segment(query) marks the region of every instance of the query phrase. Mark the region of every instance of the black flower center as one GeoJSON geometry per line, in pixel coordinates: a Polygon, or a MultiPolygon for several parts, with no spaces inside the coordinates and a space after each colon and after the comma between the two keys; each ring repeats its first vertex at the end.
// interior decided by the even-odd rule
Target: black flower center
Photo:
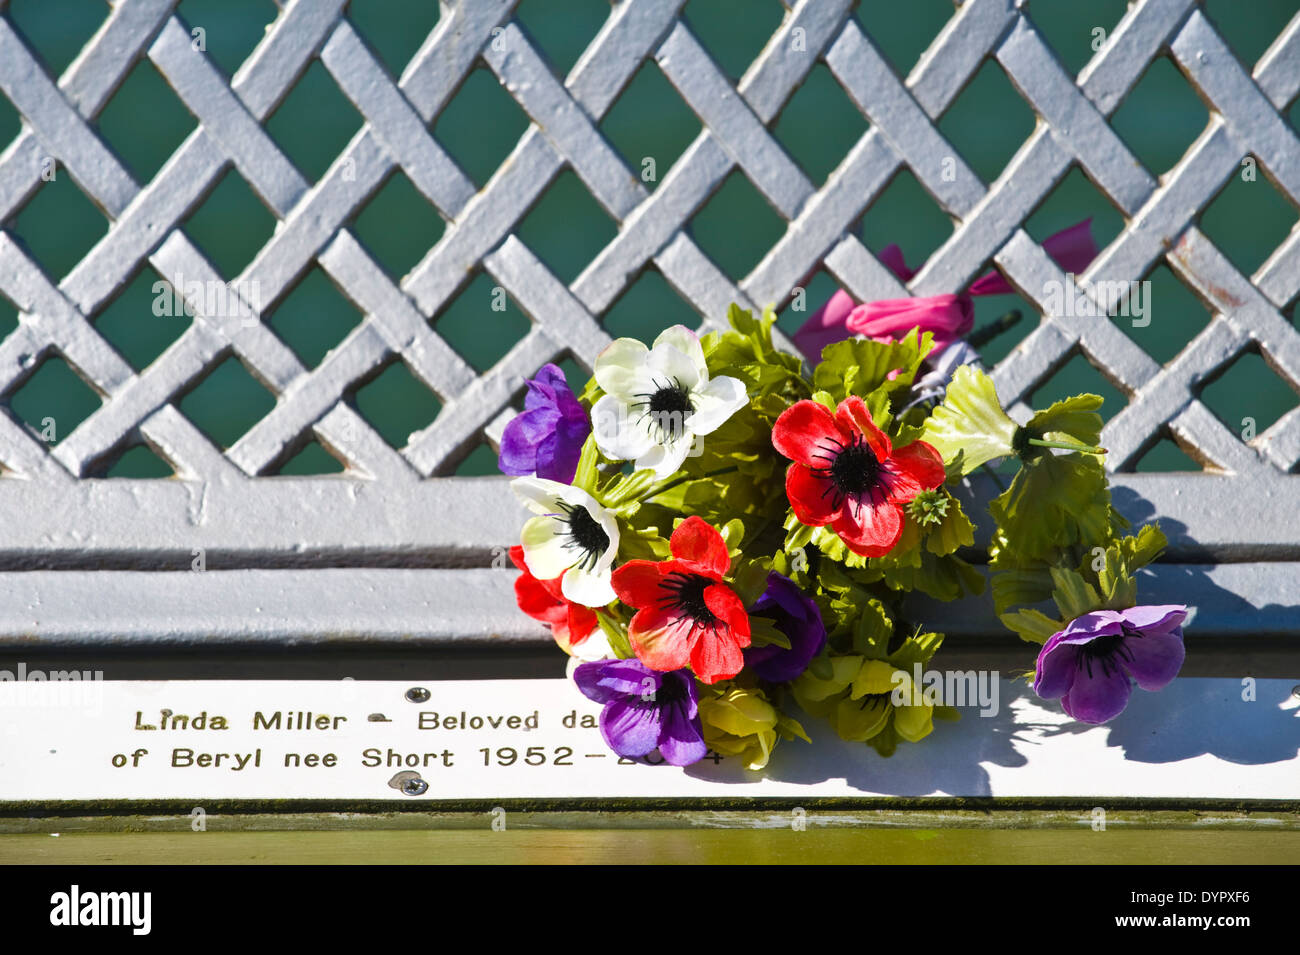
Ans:
{"type": "Polygon", "coordinates": [[[671,386],[662,387],[651,395],[649,402],[651,412],[658,414],[684,414],[693,410],[688,391],[675,381],[671,386]]]}
{"type": "Polygon", "coordinates": [[[645,410],[641,418],[648,419],[648,427],[657,429],[663,438],[676,438],[684,433],[686,420],[694,411],[689,392],[679,381],[674,379],[666,382],[655,382],[655,390],[636,396],[642,399],[641,405],[645,410]]]}
{"type": "Polygon", "coordinates": [[[655,695],[655,703],[661,706],[671,705],[686,699],[688,695],[686,681],[665,674],[660,686],[655,695]]]}
{"type": "Polygon", "coordinates": [[[835,458],[831,466],[830,475],[837,488],[847,495],[857,495],[875,486],[878,482],[881,467],[878,459],[864,440],[843,449],[835,458]]]}
{"type": "Polygon", "coordinates": [[[564,545],[567,549],[579,551],[580,555],[577,566],[594,567],[611,542],[609,536],[599,522],[595,520],[583,505],[571,505],[561,502],[559,505],[566,515],[560,520],[567,525],[569,541],[564,545]]]}
{"type": "Polygon", "coordinates": [[[827,462],[825,466],[811,469],[820,476],[829,479],[829,485],[825,493],[834,493],[834,505],[838,507],[847,499],[860,499],[864,494],[874,497],[884,489],[884,467],[862,435],[856,434],[847,446],[830,437],[824,438],[814,457],[827,462]]]}
{"type": "Polygon", "coordinates": [[[710,630],[719,628],[723,624],[708,606],[704,598],[704,591],[716,581],[702,575],[679,572],[673,572],[666,575],[660,587],[666,592],[661,601],[661,605],[674,611],[680,618],[689,619],[692,623],[692,631],[697,627],[710,630]]]}
{"type": "Polygon", "coordinates": [[[1125,641],[1129,638],[1138,638],[1143,635],[1126,624],[1121,624],[1122,633],[1100,636],[1085,644],[1080,645],[1076,661],[1076,668],[1086,670],[1089,677],[1093,677],[1093,668],[1094,662],[1104,676],[1108,676],[1119,671],[1120,661],[1132,661],[1132,653],[1125,641]]]}

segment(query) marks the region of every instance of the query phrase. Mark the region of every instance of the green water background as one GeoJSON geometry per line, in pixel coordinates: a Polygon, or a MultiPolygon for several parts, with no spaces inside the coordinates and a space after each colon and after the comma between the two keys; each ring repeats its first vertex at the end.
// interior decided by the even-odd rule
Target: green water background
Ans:
{"type": "MultiPolygon", "coordinates": [[[[96,122],[99,133],[141,184],[149,182],[197,123],[152,64],[143,59],[131,70],[96,122]]],[[[1207,108],[1169,58],[1159,58],[1110,121],[1140,162],[1156,177],[1172,169],[1208,124],[1207,108]]],[[[991,183],[1035,127],[1034,114],[995,62],[988,61],[941,119],[939,128],[976,173],[991,183]]],[[[599,127],[636,173],[653,157],[659,184],[702,127],[653,62],[644,64],[599,127]]],[[[432,125],[433,135],[477,184],[485,185],[528,126],[525,114],[481,64],[432,125]]],[[[269,134],[309,182],[319,179],[364,121],[317,61],[264,124],[269,134]]],[[[869,125],[820,62],[777,119],[772,134],[819,187],[869,125]]],[[[62,169],[5,225],[55,281],[61,280],[107,232],[108,220],[62,169]]],[[[616,233],[616,226],[571,171],[564,171],[515,232],[560,277],[570,282],[616,233]]],[[[1298,211],[1269,182],[1261,167],[1253,183],[1234,176],[1200,218],[1200,227],[1244,274],[1251,275],[1296,225],[1298,211]]],[[[728,178],[689,224],[694,241],[734,280],[746,275],[784,231],[784,222],[739,170],[728,178]]],[[[414,267],[446,229],[436,210],[398,170],[348,225],[394,281],[414,267]]],[[[274,232],[276,220],[232,167],[182,226],[227,281],[239,275],[274,232]]],[[[307,367],[313,367],[362,320],[362,314],[317,266],[266,318],[307,367]]],[[[885,189],[857,227],[873,252],[897,242],[916,268],[951,234],[953,224],[906,169],[885,189]]],[[[779,0],[692,0],[684,7],[687,23],[734,82],[761,50],[784,16],[779,0]]],[[[492,309],[492,281],[480,273],[434,319],[435,328],[477,371],[491,367],[526,329],[529,321],[512,301],[503,312],[492,309]]],[[[146,264],[92,321],[135,369],[143,370],[182,334],[190,319],[153,314],[157,275],[146,264]]],[[[228,447],[274,406],[274,397],[231,357],[175,403],[220,447],[228,447]]],[[[103,0],[11,0],[6,16],[55,78],[62,73],[108,14],[103,0]]],[[[1246,353],[1201,391],[1201,397],[1232,431],[1263,430],[1298,402],[1295,394],[1256,353],[1246,353]]],[[[100,397],[54,354],[5,399],[13,414],[60,441],[101,404],[100,397]]],[[[954,11],[949,0],[863,1],[854,15],[899,74],[905,76],[954,11]]],[[[240,66],[278,12],[270,0],[184,0],[176,12],[189,27],[202,27],[208,55],[228,77],[240,66]]],[[[610,13],[604,0],[522,0],[516,19],[561,77],[569,71],[610,13]]],[[[439,17],[434,0],[353,0],[346,15],[391,74],[399,75],[439,17]]],[[[350,396],[358,410],[395,447],[436,418],[441,403],[397,360],[350,396]]],[[[1210,321],[1206,307],[1161,263],[1151,274],[1151,323],[1143,329],[1116,318],[1119,327],[1155,359],[1166,363],[1210,321]]],[[[1028,13],[1071,75],[1088,63],[1097,29],[1111,31],[1126,9],[1125,0],[1034,0],[1028,13]]],[[[1204,9],[1242,62],[1253,65],[1300,7],[1298,0],[1205,0],[1204,9]]],[[[1088,216],[1103,247],[1119,233],[1124,219],[1100,191],[1076,168],[1040,204],[1025,226],[1039,240],[1088,216]]],[[[697,318],[653,267],[642,274],[601,319],[611,334],[650,339],[662,327],[697,318]]],[[[1124,406],[1124,396],[1077,355],[1033,395],[1035,405],[1084,390],[1104,395],[1108,417],[1124,406]]],[[[1004,356],[1035,323],[1037,312],[1014,295],[977,300],[977,325],[1018,306],[1027,318],[982,349],[990,364],[1004,356]]],[[[106,476],[166,477],[172,469],[142,445],[104,462],[106,476]]],[[[281,467],[283,474],[332,473],[343,467],[314,441],[281,467]]],[[[810,280],[804,312],[786,307],[779,324],[791,332],[838,287],[821,271],[810,280]]],[[[1138,470],[1200,469],[1167,438],[1140,459],[1138,470]]],[[[495,457],[481,444],[454,471],[461,474],[495,474],[495,457]]],[[[0,95],[0,145],[16,137],[22,121],[14,107],[0,95]]],[[[16,308],[0,296],[0,336],[16,326],[16,308]]],[[[586,377],[570,357],[563,364],[575,387],[586,377]]],[[[1300,129],[1300,107],[1291,103],[1286,118],[1300,129]]]]}

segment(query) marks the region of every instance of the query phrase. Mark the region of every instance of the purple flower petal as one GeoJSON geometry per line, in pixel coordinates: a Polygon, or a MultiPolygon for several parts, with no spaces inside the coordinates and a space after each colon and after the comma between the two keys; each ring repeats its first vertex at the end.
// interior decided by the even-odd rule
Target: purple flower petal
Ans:
{"type": "Polygon", "coordinates": [[[1062,698],[1062,706],[1066,713],[1076,720],[1093,724],[1104,723],[1121,713],[1126,706],[1131,693],[1131,685],[1128,675],[1119,667],[1101,667],[1094,661],[1091,677],[1086,668],[1077,671],[1070,689],[1062,698]]]}
{"type": "Polygon", "coordinates": [[[1123,632],[1123,619],[1118,612],[1110,610],[1102,610],[1081,615],[1069,623],[1065,629],[1055,636],[1061,637],[1060,643],[1081,644],[1090,642],[1100,636],[1117,635],[1123,632]]]}
{"type": "Polygon", "coordinates": [[[1044,645],[1037,659],[1035,678],[1033,688],[1038,696],[1045,699],[1057,699],[1066,694],[1074,681],[1077,668],[1079,650],[1076,645],[1062,642],[1063,634],[1059,633],[1049,639],[1044,645]]]}
{"type": "Polygon", "coordinates": [[[621,660],[614,659],[585,663],[576,667],[573,678],[580,691],[591,700],[607,704],[630,697],[639,699],[644,696],[654,697],[662,685],[664,674],[651,670],[635,659],[621,660]]]}
{"type": "Polygon", "coordinates": [[[679,766],[690,765],[702,759],[707,752],[707,746],[703,740],[701,723],[698,717],[688,715],[687,701],[678,701],[664,708],[662,715],[662,728],[659,744],[660,753],[669,764],[679,766]]]}
{"type": "Polygon", "coordinates": [[[826,641],[826,632],[816,603],[799,589],[795,583],[777,572],[770,572],[767,579],[767,589],[749,609],[750,614],[770,618],[791,643],[789,650],[773,644],[746,650],[746,662],[760,678],[772,682],[792,681],[805,671],[809,663],[822,649],[826,641]]]}
{"type": "Polygon", "coordinates": [[[1120,612],[1120,616],[1133,628],[1147,634],[1169,633],[1182,625],[1187,616],[1187,607],[1180,605],[1156,605],[1154,606],[1136,606],[1120,612]]]}
{"type": "Polygon", "coordinates": [[[552,437],[538,453],[537,476],[563,483],[571,482],[576,472],[583,445],[590,433],[590,424],[584,413],[578,420],[560,418],[552,437]]]}
{"type": "Polygon", "coordinates": [[[1126,665],[1129,672],[1143,690],[1158,691],[1168,685],[1177,675],[1184,661],[1185,651],[1181,630],[1176,629],[1172,632],[1145,632],[1140,636],[1127,638],[1124,642],[1125,649],[1129,655],[1126,665]]]}
{"type": "Polygon", "coordinates": [[[536,468],[537,446],[552,433],[560,417],[555,411],[543,408],[519,414],[507,424],[502,436],[499,458],[499,469],[506,474],[519,476],[533,474],[536,468]]]}
{"type": "Polygon", "coordinates": [[[583,445],[591,429],[587,414],[569,388],[561,370],[552,363],[538,371],[537,377],[528,381],[524,412],[516,416],[506,427],[502,436],[499,466],[503,473],[514,475],[536,474],[540,477],[564,483],[572,482],[583,445]]]}
{"type": "Polygon", "coordinates": [[[557,392],[561,390],[570,391],[563,370],[553,363],[547,363],[541,367],[534,378],[530,382],[530,391],[533,387],[546,394],[548,401],[553,401],[557,392]]]}
{"type": "Polygon", "coordinates": [[[625,699],[608,703],[601,713],[600,724],[603,736],[612,750],[621,756],[633,758],[643,756],[651,752],[659,746],[663,728],[661,711],[653,700],[631,702],[625,699]]]}

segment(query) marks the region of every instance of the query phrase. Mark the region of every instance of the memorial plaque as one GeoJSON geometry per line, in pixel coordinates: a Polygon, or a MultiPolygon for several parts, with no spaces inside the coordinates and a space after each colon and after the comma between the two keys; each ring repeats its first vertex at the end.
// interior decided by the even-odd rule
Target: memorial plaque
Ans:
{"type": "Polygon", "coordinates": [[[599,709],[565,680],[387,681],[124,681],[34,679],[0,680],[0,801],[44,802],[136,800],[377,800],[438,802],[519,799],[808,798],[921,796],[1231,798],[1300,798],[1300,702],[1288,680],[1258,680],[1247,702],[1239,680],[1192,678],[1176,681],[1157,703],[1135,691],[1131,718],[1107,726],[1085,727],[1037,700],[1021,683],[1002,679],[987,706],[966,708],[959,722],[940,724],[923,746],[903,746],[887,760],[865,746],[841,741],[815,719],[807,722],[816,744],[782,742],[766,770],[756,772],[715,753],[686,770],[660,764],[657,755],[636,762],[611,754],[599,731],[599,709]]]}

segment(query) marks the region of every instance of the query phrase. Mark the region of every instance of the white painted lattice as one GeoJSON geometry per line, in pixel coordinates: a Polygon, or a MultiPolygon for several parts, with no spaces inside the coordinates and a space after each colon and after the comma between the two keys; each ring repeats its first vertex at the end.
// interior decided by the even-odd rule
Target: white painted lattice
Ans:
{"type": "MultiPolygon", "coordinates": [[[[1213,310],[1213,320],[1175,359],[1161,367],[1108,320],[1048,315],[994,373],[1003,400],[1019,402],[1079,350],[1130,399],[1105,430],[1109,467],[1124,473],[1166,431],[1208,466],[1203,476],[1116,474],[1118,496],[1167,521],[1175,556],[1291,560],[1300,546],[1288,519],[1300,501],[1291,471],[1300,460],[1300,408],[1246,444],[1197,399],[1198,386],[1252,347],[1293,387],[1300,386],[1300,338],[1283,314],[1300,292],[1300,231],[1293,232],[1253,276],[1243,276],[1198,228],[1197,217],[1251,154],[1281,194],[1300,204],[1300,141],[1282,114],[1300,91],[1300,13],[1252,69],[1239,64],[1194,0],[1137,0],[1076,81],[1063,70],[1020,1],[965,0],[907,77],[900,81],[853,17],[851,0],[797,2],[735,88],[681,18],[682,0],[622,0],[567,77],[557,77],[512,18],[511,0],[466,0],[451,4],[397,81],[391,78],[345,17],[345,0],[290,1],[230,82],[195,48],[172,0],[118,0],[100,29],[58,81],[50,78],[7,19],[0,15],[0,89],[23,116],[21,135],[0,154],[0,224],[11,220],[40,186],[50,156],[111,219],[107,235],[56,285],[8,232],[0,229],[0,293],[20,309],[20,326],[0,344],[0,394],[13,394],[50,350],[58,351],[104,402],[52,451],[15,416],[0,413],[0,512],[7,516],[0,544],[3,632],[86,638],[110,628],[147,640],[191,633],[256,638],[320,629],[359,636],[537,634],[514,616],[505,574],[413,568],[483,563],[516,533],[518,515],[498,479],[441,478],[507,411],[525,376],[568,351],[585,365],[608,340],[600,318],[650,265],[710,324],[734,301],[750,307],[784,303],[803,277],[822,266],[860,301],[957,291],[993,261],[1025,298],[1047,311],[1044,289],[1068,279],[1021,226],[1038,204],[1076,164],[1123,214],[1126,225],[1081,279],[1084,284],[1141,280],[1163,259],[1213,310]],[[219,283],[220,276],[178,226],[232,165],[280,221],[275,233],[232,285],[255,316],[204,313],[153,363],[137,374],[90,322],[145,262],[160,274],[219,283]],[[652,194],[598,129],[598,123],[646,59],[652,58],[704,127],[652,194]],[[1169,53],[1211,109],[1209,126],[1177,165],[1158,182],[1107,123],[1154,57],[1169,53]],[[150,183],[138,183],[96,132],[95,118],[140,56],[149,58],[199,124],[150,183]],[[939,133],[937,121],[986,59],[994,57],[1040,120],[996,182],[986,186],[939,133]],[[472,68],[485,63],[532,121],[510,157],[479,191],[428,130],[472,68]],[[316,58],[365,119],[365,126],[312,186],[264,131],[263,122],[316,58]],[[849,229],[905,165],[959,225],[904,288],[849,229]],[[782,107],[821,61],[871,125],[818,190],[769,131],[782,107]],[[619,226],[617,236],[566,287],[513,232],[541,194],[570,169],[619,226]],[[690,238],[690,219],[728,175],[738,168],[788,224],[782,237],[742,281],[734,284],[690,238]],[[440,212],[447,231],[400,283],[392,282],[346,226],[397,166],[440,212]],[[259,320],[317,263],[365,314],[365,320],[313,370],[259,320]],[[494,367],[478,375],[430,324],[481,269],[529,315],[531,328],[494,367]],[[176,401],[232,351],[276,397],[275,408],[223,453],[177,411],[176,401]],[[396,452],[344,400],[349,389],[396,355],[442,400],[442,413],[396,452]],[[178,481],[88,478],[105,459],[141,438],[176,467],[178,481]],[[349,463],[343,478],[273,478],[275,467],[313,436],[349,463]],[[190,614],[148,609],[172,587],[184,592],[190,614]],[[453,578],[461,586],[452,608],[429,594],[453,578]],[[180,573],[201,551],[210,574],[180,573]],[[946,176],[939,157],[956,157],[946,176]]],[[[1295,565],[1280,562],[1220,586],[1246,605],[1276,603],[1295,565]]]]}

